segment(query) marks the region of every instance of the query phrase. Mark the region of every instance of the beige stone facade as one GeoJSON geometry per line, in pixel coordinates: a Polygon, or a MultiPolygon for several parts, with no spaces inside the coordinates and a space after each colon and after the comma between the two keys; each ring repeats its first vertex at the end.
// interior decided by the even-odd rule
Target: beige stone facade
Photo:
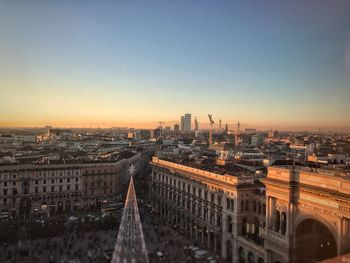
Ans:
{"type": "Polygon", "coordinates": [[[178,230],[182,232],[192,240],[196,240],[203,246],[214,250],[229,262],[249,263],[258,262],[284,263],[291,262],[295,263],[312,262],[350,252],[350,179],[346,174],[336,173],[329,170],[314,170],[304,167],[270,167],[266,178],[262,180],[263,186],[252,177],[227,175],[221,175],[164,160],[154,157],[151,162],[152,170],[152,180],[150,188],[152,207],[163,219],[177,226],[178,230]]]}
{"type": "Polygon", "coordinates": [[[98,162],[61,163],[59,164],[9,164],[0,166],[0,220],[5,220],[17,217],[27,218],[34,213],[46,213],[50,215],[63,212],[76,211],[98,205],[99,201],[112,198],[115,199],[121,188],[123,183],[127,182],[129,178],[128,169],[132,163],[138,171],[141,155],[137,154],[127,159],[122,159],[118,161],[98,162]]]}
{"type": "Polygon", "coordinates": [[[188,236],[191,240],[195,240],[203,246],[214,250],[229,262],[236,262],[240,259],[249,262],[253,260],[260,263],[265,262],[265,254],[263,237],[265,225],[265,199],[264,192],[251,176],[244,176],[221,175],[163,160],[153,156],[151,164],[153,169],[152,174],[152,182],[150,187],[152,207],[163,219],[177,226],[179,230],[188,236]]]}
{"type": "Polygon", "coordinates": [[[265,247],[268,252],[267,257],[267,261],[272,263],[281,262],[314,262],[324,259],[343,254],[350,251],[350,178],[346,174],[338,173],[329,170],[315,169],[300,167],[286,166],[288,167],[270,167],[267,176],[263,181],[266,186],[267,220],[267,229],[265,235],[265,247]]]}

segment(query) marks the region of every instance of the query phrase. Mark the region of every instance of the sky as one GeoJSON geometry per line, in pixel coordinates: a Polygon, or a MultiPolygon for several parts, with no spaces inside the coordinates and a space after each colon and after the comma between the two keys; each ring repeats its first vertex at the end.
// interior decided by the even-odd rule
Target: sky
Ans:
{"type": "Polygon", "coordinates": [[[204,128],[208,122],[206,114],[211,113],[217,124],[219,119],[231,126],[239,120],[244,127],[287,129],[319,129],[350,130],[350,1],[345,0],[289,1],[210,1],[206,0],[152,1],[32,1],[0,0],[0,127],[16,126],[99,127],[125,126],[134,127],[153,127],[160,121],[173,124],[186,112],[192,113],[204,128]]]}

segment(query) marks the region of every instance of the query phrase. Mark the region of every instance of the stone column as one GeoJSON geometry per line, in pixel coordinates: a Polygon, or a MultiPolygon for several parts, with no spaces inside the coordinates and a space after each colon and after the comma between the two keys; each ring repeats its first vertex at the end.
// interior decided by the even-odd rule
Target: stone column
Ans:
{"type": "Polygon", "coordinates": [[[211,230],[207,229],[207,248],[210,248],[210,231],[211,230]]]}
{"type": "Polygon", "coordinates": [[[227,257],[227,252],[226,241],[224,241],[223,243],[222,241],[221,250],[221,254],[224,259],[228,258],[227,257]]]}
{"type": "Polygon", "coordinates": [[[233,246],[232,250],[233,248],[232,253],[233,251],[232,263],[234,263],[238,262],[239,259],[238,254],[238,250],[237,239],[233,239],[233,246]]]}
{"type": "Polygon", "coordinates": [[[201,235],[201,242],[203,245],[204,241],[204,230],[202,226],[201,229],[201,233],[200,231],[201,235]]]}

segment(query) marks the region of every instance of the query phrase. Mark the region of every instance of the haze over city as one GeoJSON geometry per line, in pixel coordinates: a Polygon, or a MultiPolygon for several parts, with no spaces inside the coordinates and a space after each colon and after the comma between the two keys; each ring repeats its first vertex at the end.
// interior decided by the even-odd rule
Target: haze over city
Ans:
{"type": "Polygon", "coordinates": [[[249,1],[245,0],[149,0],[145,1],[121,0],[62,0],[58,1],[28,0],[0,0],[0,263],[323,263],[350,262],[350,0],[249,1]]]}
{"type": "Polygon", "coordinates": [[[108,127],[123,126],[139,128],[156,127],[159,120],[174,124],[183,112],[191,112],[205,128],[209,127],[207,117],[208,111],[232,126],[240,119],[242,126],[263,129],[277,128],[283,130],[326,130],[349,131],[350,127],[350,15],[350,1],[305,1],[252,3],[244,1],[177,1],[118,2],[68,1],[53,2],[35,1],[0,1],[0,127],[26,127],[51,125],[58,127],[108,127]]]}

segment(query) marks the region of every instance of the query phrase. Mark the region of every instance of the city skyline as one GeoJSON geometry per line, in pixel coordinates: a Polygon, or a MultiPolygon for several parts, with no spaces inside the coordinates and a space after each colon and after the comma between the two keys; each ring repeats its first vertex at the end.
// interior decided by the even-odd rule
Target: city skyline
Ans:
{"type": "Polygon", "coordinates": [[[0,90],[0,127],[29,127],[50,125],[60,127],[102,127],[125,126],[139,128],[149,128],[157,126],[158,121],[179,122],[179,116],[184,112],[190,112],[197,117],[201,126],[208,123],[207,114],[211,112],[216,120],[220,119],[231,126],[239,120],[248,126],[261,129],[304,130],[323,130],[350,131],[350,105],[348,101],[350,94],[350,3],[346,1],[315,1],[287,3],[268,2],[254,5],[241,1],[233,3],[224,1],[219,5],[209,1],[197,2],[169,2],[153,1],[149,3],[87,3],[82,1],[58,3],[28,2],[0,2],[0,90]]]}

